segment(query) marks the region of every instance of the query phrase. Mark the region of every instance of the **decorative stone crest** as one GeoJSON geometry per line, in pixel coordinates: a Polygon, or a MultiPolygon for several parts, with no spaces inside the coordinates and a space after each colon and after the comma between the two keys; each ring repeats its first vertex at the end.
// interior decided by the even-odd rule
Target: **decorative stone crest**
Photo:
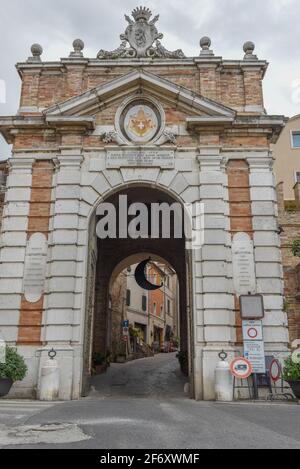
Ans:
{"type": "Polygon", "coordinates": [[[124,146],[126,143],[114,129],[113,131],[105,132],[100,135],[100,138],[105,144],[116,143],[121,146],[124,146]]]}
{"type": "Polygon", "coordinates": [[[163,34],[159,33],[156,26],[159,16],[157,14],[151,21],[152,13],[148,8],[142,7],[138,7],[132,13],[133,20],[127,15],[125,15],[125,20],[129,23],[124,34],[120,36],[122,42],[118,49],[111,51],[100,50],[97,56],[98,59],[136,58],[184,58],[185,56],[181,49],[173,52],[169,51],[162,46],[159,40],[163,38],[163,34]],[[128,43],[130,47],[126,47],[128,43]]]}
{"type": "Polygon", "coordinates": [[[120,38],[125,40],[130,44],[131,48],[135,50],[137,58],[146,57],[148,51],[153,44],[157,39],[162,39],[163,35],[159,33],[155,25],[159,18],[159,15],[156,16],[150,21],[152,14],[150,10],[145,8],[140,7],[135,9],[132,13],[135,22],[132,21],[129,16],[126,15],[125,17],[129,25],[126,30],[124,35],[120,38]]]}

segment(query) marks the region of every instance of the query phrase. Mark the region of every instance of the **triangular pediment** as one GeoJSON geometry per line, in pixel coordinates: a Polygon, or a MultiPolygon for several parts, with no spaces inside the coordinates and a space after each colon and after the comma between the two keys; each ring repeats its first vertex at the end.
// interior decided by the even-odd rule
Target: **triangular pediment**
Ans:
{"type": "Polygon", "coordinates": [[[116,101],[135,93],[140,92],[144,93],[148,92],[160,99],[175,104],[177,108],[184,110],[193,117],[202,116],[210,116],[214,119],[234,119],[236,114],[234,110],[212,100],[205,98],[194,92],[151,73],[142,70],[132,72],[107,83],[92,89],[80,95],[46,109],[44,112],[46,118],[57,118],[83,116],[93,116],[102,109],[111,105],[116,101]]]}

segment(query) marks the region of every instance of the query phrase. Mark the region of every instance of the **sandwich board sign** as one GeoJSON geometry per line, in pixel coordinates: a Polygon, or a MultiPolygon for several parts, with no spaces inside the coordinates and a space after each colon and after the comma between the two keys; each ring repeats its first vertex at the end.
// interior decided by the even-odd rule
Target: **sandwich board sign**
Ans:
{"type": "Polygon", "coordinates": [[[274,383],[278,382],[279,381],[281,377],[282,369],[280,362],[276,359],[273,359],[270,365],[269,372],[271,378],[274,383]]]}
{"type": "Polygon", "coordinates": [[[243,357],[239,357],[237,358],[231,362],[230,367],[231,372],[234,377],[238,379],[243,380],[248,378],[252,375],[253,371],[253,369],[252,365],[249,360],[243,357]]]}

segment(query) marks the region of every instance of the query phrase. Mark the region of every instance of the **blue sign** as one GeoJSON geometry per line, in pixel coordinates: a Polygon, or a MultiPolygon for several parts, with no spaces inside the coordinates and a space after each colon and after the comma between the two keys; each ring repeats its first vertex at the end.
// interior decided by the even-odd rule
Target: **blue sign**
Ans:
{"type": "Polygon", "coordinates": [[[129,328],[129,320],[125,320],[124,322],[123,320],[123,328],[129,328]]]}

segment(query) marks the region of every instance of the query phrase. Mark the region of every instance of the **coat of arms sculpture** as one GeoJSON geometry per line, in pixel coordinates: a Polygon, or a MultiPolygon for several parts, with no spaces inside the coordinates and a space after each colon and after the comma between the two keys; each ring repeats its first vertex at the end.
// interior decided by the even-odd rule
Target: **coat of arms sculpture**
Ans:
{"type": "Polygon", "coordinates": [[[162,46],[159,40],[163,38],[163,34],[159,33],[157,29],[156,24],[159,18],[159,15],[155,16],[151,21],[152,13],[148,8],[142,7],[138,7],[132,13],[133,20],[127,15],[125,15],[125,20],[129,23],[125,33],[120,36],[122,42],[120,46],[113,51],[108,51],[100,50],[97,56],[98,59],[136,58],[173,58],[181,59],[186,57],[180,49],[173,52],[169,51],[162,46]],[[130,47],[126,47],[128,43],[130,47]]]}

